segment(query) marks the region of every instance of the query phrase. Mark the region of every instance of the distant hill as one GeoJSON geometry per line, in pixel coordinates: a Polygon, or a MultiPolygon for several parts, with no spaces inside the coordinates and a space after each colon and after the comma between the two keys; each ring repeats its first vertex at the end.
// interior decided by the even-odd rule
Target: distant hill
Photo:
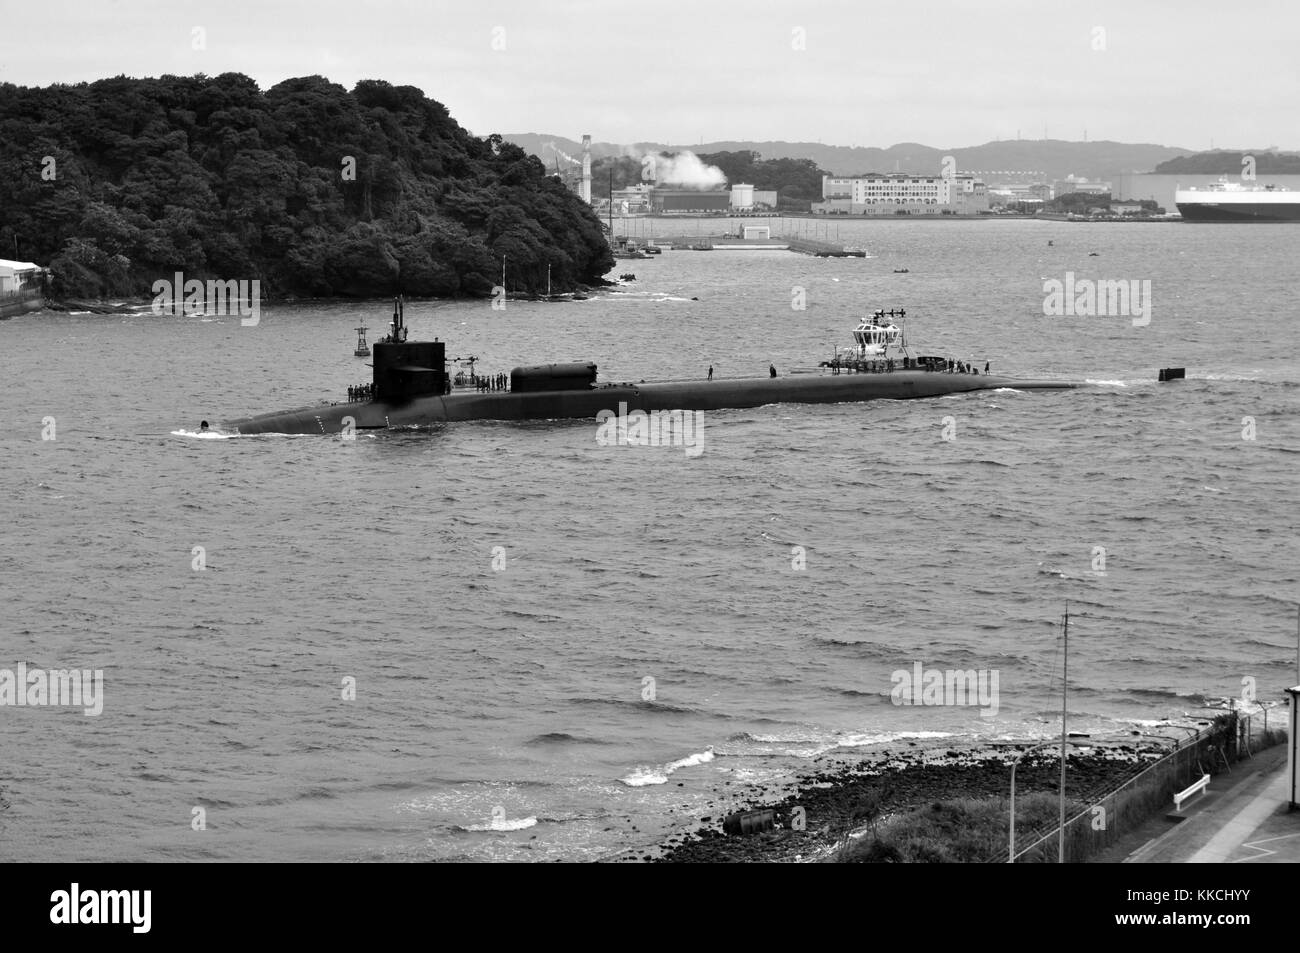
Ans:
{"type": "Polygon", "coordinates": [[[1161,174],[1189,174],[1240,175],[1243,170],[1243,157],[1248,155],[1255,158],[1255,174],[1300,174],[1300,153],[1285,153],[1266,150],[1250,151],[1211,151],[1176,157],[1157,166],[1154,171],[1161,174]]]}
{"type": "MultiPolygon", "coordinates": [[[[592,142],[593,156],[638,155],[647,151],[670,151],[689,150],[697,154],[754,151],[766,160],[807,158],[831,175],[852,175],[872,171],[939,172],[944,155],[954,155],[958,170],[985,173],[1023,171],[1051,181],[1071,174],[1093,178],[1109,178],[1124,172],[1149,172],[1158,164],[1191,153],[1185,149],[1152,144],[1136,144],[1107,141],[1075,142],[1048,139],[995,141],[975,146],[940,148],[914,143],[899,143],[886,148],[846,147],[807,142],[763,141],[716,141],[699,144],[640,143],[622,144],[592,142]]],[[[581,143],[561,136],[525,133],[502,136],[542,160],[549,170],[554,168],[558,150],[576,159],[581,155],[581,143]]],[[[569,167],[561,156],[561,168],[569,167]]]]}

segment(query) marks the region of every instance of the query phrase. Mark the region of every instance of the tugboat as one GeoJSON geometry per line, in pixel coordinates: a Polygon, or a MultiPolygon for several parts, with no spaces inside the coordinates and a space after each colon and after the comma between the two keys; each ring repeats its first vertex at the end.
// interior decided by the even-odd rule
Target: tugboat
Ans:
{"type": "MultiPolygon", "coordinates": [[[[896,371],[946,371],[979,377],[979,368],[973,363],[928,355],[914,356],[907,344],[907,334],[902,322],[907,316],[907,308],[876,308],[870,317],[865,317],[853,331],[853,344],[847,347],[836,347],[831,360],[823,360],[817,367],[829,369],[832,374],[847,373],[892,373],[896,371]]],[[[816,369],[806,369],[800,373],[817,373],[816,369]]],[[[984,372],[988,374],[988,364],[984,363],[984,372]]]]}
{"type": "Polygon", "coordinates": [[[870,318],[864,318],[853,332],[854,344],[848,347],[836,348],[832,362],[824,362],[824,366],[846,365],[871,359],[888,359],[891,347],[900,355],[908,355],[903,327],[893,320],[906,318],[906,309],[888,310],[876,309],[870,318]]]}
{"type": "Polygon", "coordinates": [[[370,349],[367,343],[365,334],[368,329],[368,326],[360,326],[354,329],[358,332],[358,339],[356,347],[353,354],[358,357],[366,357],[371,355],[370,349]]]}

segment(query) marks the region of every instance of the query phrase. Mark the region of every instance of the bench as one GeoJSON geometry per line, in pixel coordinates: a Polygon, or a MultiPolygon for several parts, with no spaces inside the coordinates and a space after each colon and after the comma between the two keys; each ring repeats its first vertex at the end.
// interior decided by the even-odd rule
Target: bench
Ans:
{"type": "Polygon", "coordinates": [[[1175,811],[1181,811],[1181,806],[1183,802],[1198,792],[1207,792],[1208,784],[1211,777],[1209,774],[1204,774],[1200,779],[1184,790],[1174,794],[1175,811]]]}

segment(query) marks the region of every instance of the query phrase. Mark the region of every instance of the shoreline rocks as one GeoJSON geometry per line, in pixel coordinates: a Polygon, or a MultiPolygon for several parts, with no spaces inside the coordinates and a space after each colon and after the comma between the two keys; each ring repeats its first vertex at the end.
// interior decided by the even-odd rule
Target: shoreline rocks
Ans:
{"type": "MultiPolygon", "coordinates": [[[[738,806],[735,811],[771,811],[779,818],[790,818],[801,808],[805,831],[780,827],[751,834],[725,834],[721,828],[729,810],[703,820],[694,832],[668,839],[654,863],[715,862],[795,862],[820,859],[860,823],[862,804],[874,800],[882,816],[911,810],[931,802],[961,798],[1006,798],[1009,791],[1011,761],[1037,741],[966,749],[883,751],[870,760],[828,767],[798,776],[793,793],[778,801],[738,806]]],[[[1088,800],[1107,791],[1168,750],[1166,744],[1134,739],[1120,742],[1097,742],[1088,753],[1073,753],[1068,759],[1066,783],[1070,798],[1088,800]]],[[[1017,794],[1058,790],[1060,766],[1054,749],[1045,749],[1022,760],[1016,771],[1017,794]]]]}

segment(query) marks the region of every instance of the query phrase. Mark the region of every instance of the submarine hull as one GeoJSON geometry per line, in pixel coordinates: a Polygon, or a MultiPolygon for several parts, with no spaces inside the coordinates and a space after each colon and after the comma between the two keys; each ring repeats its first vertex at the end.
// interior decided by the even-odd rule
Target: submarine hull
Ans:
{"type": "Polygon", "coordinates": [[[1025,390],[1074,388],[1072,382],[1016,379],[995,376],[900,370],[894,372],[697,381],[607,384],[564,390],[517,392],[499,391],[426,395],[399,402],[374,401],[334,403],[228,421],[223,430],[241,434],[333,434],[351,430],[374,430],[417,427],[455,421],[595,418],[599,412],[644,411],[741,409],[780,403],[838,403],[885,399],[914,399],[1001,388],[1025,390]]]}

